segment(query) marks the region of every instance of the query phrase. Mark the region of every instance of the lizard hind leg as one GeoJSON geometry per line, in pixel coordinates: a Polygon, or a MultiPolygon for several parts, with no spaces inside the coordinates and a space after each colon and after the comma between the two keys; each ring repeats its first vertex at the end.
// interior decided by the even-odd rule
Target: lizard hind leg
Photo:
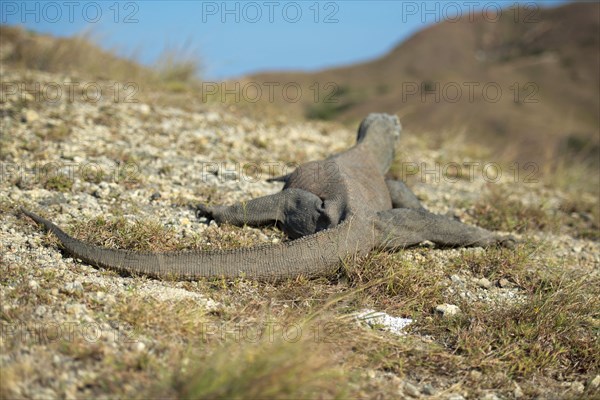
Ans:
{"type": "Polygon", "coordinates": [[[422,209],[398,208],[379,212],[375,221],[375,227],[383,247],[389,249],[397,249],[416,245],[425,241],[430,241],[442,247],[485,247],[497,244],[511,248],[515,246],[515,239],[510,236],[504,237],[479,227],[471,226],[449,218],[431,213],[422,209]]]}

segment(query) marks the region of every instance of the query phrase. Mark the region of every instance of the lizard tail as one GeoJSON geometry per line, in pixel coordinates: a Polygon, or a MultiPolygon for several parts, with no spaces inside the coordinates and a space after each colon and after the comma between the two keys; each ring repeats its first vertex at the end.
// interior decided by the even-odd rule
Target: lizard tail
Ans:
{"type": "Polygon", "coordinates": [[[277,280],[301,276],[313,276],[330,274],[336,270],[341,259],[349,254],[369,250],[366,239],[361,240],[356,229],[352,229],[352,218],[348,218],[335,228],[329,229],[292,241],[275,244],[266,244],[248,248],[208,251],[194,250],[158,253],[152,252],[139,252],[117,249],[111,249],[93,245],[74,238],[66,233],[54,223],[32,212],[21,208],[23,213],[57,236],[67,253],[95,267],[101,267],[129,274],[138,274],[161,278],[171,278],[189,280],[205,277],[243,277],[262,280],[277,280]]]}

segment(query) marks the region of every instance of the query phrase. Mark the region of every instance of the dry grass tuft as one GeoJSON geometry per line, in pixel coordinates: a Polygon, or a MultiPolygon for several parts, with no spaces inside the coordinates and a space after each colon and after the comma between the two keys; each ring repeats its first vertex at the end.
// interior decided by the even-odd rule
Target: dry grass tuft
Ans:
{"type": "Polygon", "coordinates": [[[355,260],[349,264],[345,264],[345,272],[350,286],[360,293],[387,310],[401,311],[402,315],[414,317],[423,313],[427,313],[443,300],[443,290],[445,286],[443,282],[444,273],[441,269],[427,268],[429,260],[424,253],[424,263],[415,263],[404,260],[399,260],[396,254],[383,252],[376,252],[362,260],[355,260]]]}
{"type": "Polygon", "coordinates": [[[103,50],[97,45],[93,33],[88,31],[72,38],[55,38],[22,29],[18,27],[2,25],[0,29],[0,45],[5,51],[2,60],[15,67],[64,74],[66,73],[92,80],[111,81],[134,84],[137,92],[144,93],[162,89],[168,92],[190,92],[198,86],[200,65],[196,54],[186,54],[168,49],[161,56],[161,62],[152,68],[140,65],[133,57],[119,57],[116,50],[109,51],[103,50]]]}
{"type": "Polygon", "coordinates": [[[176,378],[174,387],[181,398],[219,399],[223,398],[234,399],[257,398],[265,399],[286,398],[343,398],[343,385],[336,384],[336,379],[340,377],[332,356],[326,350],[317,348],[309,343],[291,343],[280,340],[274,343],[265,342],[254,345],[237,346],[231,345],[220,348],[213,352],[207,360],[195,368],[192,373],[176,378]]]}
{"type": "MultiPolygon", "coordinates": [[[[600,304],[598,291],[582,279],[572,281],[563,276],[541,280],[525,301],[500,307],[480,303],[462,304],[463,314],[453,319],[439,320],[422,327],[422,332],[433,335],[447,346],[450,351],[465,357],[471,367],[491,373],[501,370],[514,377],[528,378],[539,374],[553,376],[575,376],[581,374],[590,374],[599,369],[600,365],[596,356],[600,350],[594,330],[598,327],[600,304]]],[[[600,285],[597,280],[594,285],[600,285]]]]}
{"type": "Polygon", "coordinates": [[[138,220],[132,223],[123,217],[119,217],[108,219],[102,216],[100,216],[89,220],[76,223],[72,230],[73,236],[89,243],[110,248],[118,248],[141,251],[161,251],[180,250],[190,244],[177,237],[174,229],[166,227],[159,222],[151,220],[147,221],[138,220]]]}
{"type": "Polygon", "coordinates": [[[522,232],[532,230],[547,230],[552,231],[557,229],[559,225],[557,218],[545,205],[525,205],[521,201],[508,197],[504,188],[499,185],[490,185],[487,191],[475,205],[471,211],[471,213],[476,220],[478,225],[489,230],[498,230],[510,232],[522,232]]]}

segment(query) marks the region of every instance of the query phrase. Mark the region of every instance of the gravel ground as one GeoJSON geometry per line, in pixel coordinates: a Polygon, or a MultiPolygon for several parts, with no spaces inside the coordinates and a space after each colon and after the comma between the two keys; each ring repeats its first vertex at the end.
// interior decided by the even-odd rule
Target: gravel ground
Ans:
{"type": "MultiPolygon", "coordinates": [[[[205,107],[192,111],[134,103],[115,103],[106,98],[94,103],[62,99],[53,105],[19,97],[0,102],[0,116],[2,120],[0,194],[0,261],[5,277],[0,284],[2,325],[0,367],[14,375],[14,379],[4,378],[7,392],[17,397],[40,398],[81,398],[100,395],[103,390],[85,383],[96,379],[102,368],[92,361],[81,362],[76,354],[56,352],[52,335],[65,339],[65,333],[51,331],[56,327],[72,326],[78,335],[100,333],[94,338],[105,354],[123,357],[157,348],[158,337],[139,337],[134,341],[120,340],[129,330],[128,322],[119,320],[115,310],[133,298],[168,304],[183,302],[210,313],[226,307],[203,293],[197,283],[163,282],[150,279],[126,277],[91,267],[64,256],[42,231],[16,211],[20,205],[41,212],[63,227],[99,216],[122,216],[131,221],[151,219],[173,229],[179,238],[197,237],[205,246],[219,246],[202,237],[207,229],[219,229],[195,218],[191,205],[197,202],[228,203],[273,193],[281,188],[281,184],[265,182],[266,177],[283,173],[295,163],[321,158],[348,147],[354,141],[354,132],[332,123],[289,121],[283,118],[262,122],[261,116],[241,117],[222,107],[205,107]],[[54,179],[57,175],[66,176],[66,180],[54,179]]],[[[467,222],[474,222],[460,205],[478,200],[488,183],[476,175],[475,182],[459,181],[416,182],[413,189],[431,211],[441,213],[452,213],[467,222]]],[[[531,236],[551,247],[555,258],[563,260],[566,268],[578,268],[597,276],[600,268],[600,243],[568,236],[534,232],[531,236]]],[[[447,290],[475,301],[519,301],[518,289],[462,274],[451,276],[447,290]]],[[[539,185],[513,185],[509,175],[500,180],[511,189],[509,194],[527,199],[535,204],[538,198],[561,200],[562,194],[539,185]]],[[[453,155],[421,148],[418,137],[410,137],[408,131],[402,149],[411,159],[431,165],[453,155]]],[[[8,70],[3,75],[3,81],[65,82],[65,77],[29,71],[25,73],[8,70]]],[[[248,244],[285,239],[275,231],[244,228],[250,238],[248,244]]],[[[465,253],[483,251],[479,249],[432,250],[432,258],[441,265],[465,253]]],[[[418,263],[423,252],[407,251],[400,257],[418,263]]],[[[121,393],[135,392],[133,383],[121,393]]],[[[440,307],[441,314],[453,309],[440,307]]]]}

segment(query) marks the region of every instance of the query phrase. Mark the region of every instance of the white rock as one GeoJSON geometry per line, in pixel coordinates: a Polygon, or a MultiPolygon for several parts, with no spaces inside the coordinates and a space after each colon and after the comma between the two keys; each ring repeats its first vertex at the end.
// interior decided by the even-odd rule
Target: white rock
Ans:
{"type": "Polygon", "coordinates": [[[83,293],[84,289],[82,283],[79,281],[75,281],[73,282],[69,282],[64,285],[64,291],[70,294],[79,293],[83,293]]]}
{"type": "Polygon", "coordinates": [[[480,371],[476,370],[471,370],[469,374],[470,378],[475,381],[479,381],[481,379],[482,375],[482,374],[480,371]]]}
{"type": "Polygon", "coordinates": [[[151,113],[151,108],[149,105],[142,103],[137,105],[139,106],[137,107],[139,112],[144,115],[147,115],[151,113]]]}
{"type": "Polygon", "coordinates": [[[420,397],[420,392],[418,388],[414,385],[408,382],[405,382],[403,388],[403,392],[409,396],[416,398],[420,397]]]}
{"type": "Polygon", "coordinates": [[[600,375],[596,375],[590,382],[588,386],[592,389],[596,389],[600,388],[600,375]]]}
{"type": "Polygon", "coordinates": [[[524,393],[520,386],[515,382],[515,388],[513,392],[514,397],[518,399],[518,398],[522,398],[524,395],[524,393]]]}
{"type": "Polygon", "coordinates": [[[482,398],[481,396],[481,400],[500,400],[498,396],[494,393],[486,393],[482,398]]]}
{"type": "Polygon", "coordinates": [[[39,305],[35,310],[35,315],[41,317],[42,317],[47,313],[47,309],[46,306],[42,305],[39,305]]]}
{"type": "Polygon", "coordinates": [[[506,288],[510,286],[510,282],[507,279],[503,278],[499,280],[498,283],[501,288],[506,288]]]}
{"type": "Polygon", "coordinates": [[[445,317],[448,317],[456,315],[460,313],[460,309],[458,306],[450,304],[443,304],[436,306],[435,311],[445,317]]]}
{"type": "Polygon", "coordinates": [[[220,120],[221,118],[221,117],[218,113],[214,112],[210,112],[206,114],[205,117],[208,122],[216,122],[220,120]]]}
{"type": "Polygon", "coordinates": [[[436,390],[435,389],[432,385],[428,383],[423,386],[422,391],[425,395],[432,396],[436,394],[436,390]]]}
{"type": "Polygon", "coordinates": [[[133,349],[138,352],[141,352],[145,350],[146,349],[146,345],[142,342],[138,342],[134,344],[133,349]]]}
{"type": "Polygon", "coordinates": [[[22,113],[22,120],[29,123],[32,122],[39,120],[39,114],[34,110],[28,109],[24,109],[22,113]]]}
{"type": "Polygon", "coordinates": [[[406,327],[414,321],[407,318],[394,317],[382,312],[378,312],[371,309],[364,309],[356,315],[357,320],[366,324],[373,328],[380,328],[398,335],[403,335],[406,327]]]}
{"type": "Polygon", "coordinates": [[[585,385],[581,382],[573,382],[571,386],[571,390],[576,393],[579,394],[583,393],[585,390],[585,385]]]}
{"type": "Polygon", "coordinates": [[[191,222],[188,217],[184,217],[180,219],[180,224],[183,226],[187,226],[191,224],[191,222]]]}
{"type": "Polygon", "coordinates": [[[68,314],[77,315],[83,314],[86,310],[86,306],[82,304],[76,304],[66,304],[65,309],[68,314]]]}
{"type": "Polygon", "coordinates": [[[37,291],[35,290],[39,289],[39,285],[37,281],[33,280],[30,280],[28,284],[29,288],[34,291],[37,291]]]}
{"type": "Polygon", "coordinates": [[[481,278],[476,281],[477,285],[482,288],[487,289],[491,288],[492,285],[490,281],[486,278],[481,278]]]}

